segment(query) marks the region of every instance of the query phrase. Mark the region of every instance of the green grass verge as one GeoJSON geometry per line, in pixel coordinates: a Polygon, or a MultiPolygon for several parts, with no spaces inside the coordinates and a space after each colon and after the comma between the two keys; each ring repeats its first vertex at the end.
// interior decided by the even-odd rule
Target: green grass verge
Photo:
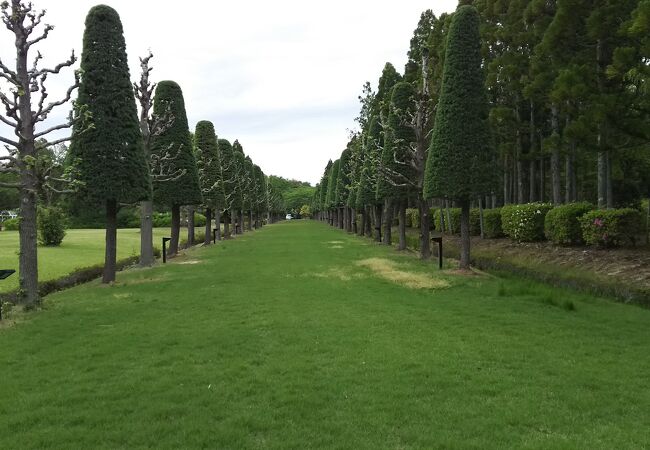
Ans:
{"type": "MultiPolygon", "coordinates": [[[[105,231],[97,229],[72,229],[66,231],[66,237],[59,247],[38,246],[39,280],[44,281],[53,280],[79,269],[104,263],[105,239],[105,231]]],[[[19,244],[17,231],[1,231],[0,236],[0,269],[18,269],[18,256],[19,244]]],[[[140,238],[139,229],[118,229],[117,257],[121,259],[140,254],[140,238]]],[[[18,288],[18,276],[14,275],[0,282],[0,292],[9,292],[18,288]]],[[[169,235],[169,228],[155,228],[154,233],[154,245],[161,248],[161,237],[169,235]]],[[[182,230],[185,236],[186,230],[182,230]]]]}
{"type": "Polygon", "coordinates": [[[650,311],[522,280],[483,276],[463,277],[439,273],[430,264],[309,220],[273,225],[212,247],[194,249],[166,266],[122,272],[116,285],[106,287],[94,282],[48,296],[43,309],[0,332],[0,364],[3,380],[0,396],[0,448],[130,448],[590,448],[643,448],[650,440],[650,387],[647,383],[650,311]],[[403,274],[423,275],[451,285],[441,289],[411,289],[373,270],[370,261],[384,261],[403,274]]]}

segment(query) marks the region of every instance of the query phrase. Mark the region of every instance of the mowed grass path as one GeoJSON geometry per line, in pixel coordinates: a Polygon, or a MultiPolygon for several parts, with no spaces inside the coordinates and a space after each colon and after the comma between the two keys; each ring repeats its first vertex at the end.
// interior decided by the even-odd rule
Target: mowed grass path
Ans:
{"type": "MultiPolygon", "coordinates": [[[[68,274],[77,269],[103,264],[105,248],[105,229],[72,229],[66,231],[66,235],[61,245],[57,247],[38,246],[39,278],[42,282],[58,278],[68,274]]],[[[18,231],[1,231],[0,236],[0,269],[18,269],[18,260],[19,242],[18,231]]],[[[120,259],[140,254],[140,234],[139,229],[118,229],[118,259],[120,259]]],[[[13,276],[0,282],[0,292],[8,292],[18,288],[18,275],[13,276]]],[[[166,228],[155,228],[154,233],[154,245],[161,249],[161,238],[169,235],[170,230],[166,228]]],[[[183,229],[182,238],[186,237],[187,229],[183,229]]]]}
{"type": "Polygon", "coordinates": [[[378,276],[367,262],[358,266],[355,262],[372,258],[387,259],[403,272],[441,277],[432,265],[318,223],[298,221],[274,225],[213,247],[192,250],[166,266],[120,273],[114,287],[91,283],[49,296],[44,309],[10,328],[0,330],[0,449],[46,448],[67,449],[108,448],[371,448],[642,448],[650,445],[650,325],[650,311],[512,279],[444,275],[451,286],[443,289],[413,289],[378,276]],[[575,312],[553,305],[571,300],[575,312]]]}

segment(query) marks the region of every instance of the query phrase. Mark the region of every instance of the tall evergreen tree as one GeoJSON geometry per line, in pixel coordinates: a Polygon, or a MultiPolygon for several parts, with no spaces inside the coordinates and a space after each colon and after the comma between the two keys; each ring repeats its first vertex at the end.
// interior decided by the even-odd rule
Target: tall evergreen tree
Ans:
{"type": "Polygon", "coordinates": [[[154,116],[168,115],[172,122],[164,131],[153,137],[151,144],[152,155],[159,159],[166,158],[170,159],[170,171],[181,174],[173,180],[161,182],[154,179],[154,201],[160,205],[165,205],[171,208],[172,215],[171,238],[169,253],[174,256],[178,251],[180,228],[180,207],[184,205],[198,205],[202,203],[201,192],[197,168],[190,135],[182,90],[176,82],[167,80],[159,82],[155,91],[153,112],[154,116]]]}
{"type": "Polygon", "coordinates": [[[195,144],[195,151],[200,185],[205,208],[206,224],[204,245],[210,245],[212,234],[211,225],[213,212],[217,206],[219,197],[219,177],[220,173],[217,140],[213,124],[208,121],[199,121],[196,126],[194,138],[195,144]]]}
{"type": "Polygon", "coordinates": [[[473,6],[465,5],[458,8],[453,17],[448,37],[442,87],[426,169],[424,192],[426,198],[443,197],[456,200],[461,206],[461,246],[460,269],[469,269],[470,260],[469,217],[470,200],[491,191],[494,183],[493,162],[488,121],[488,108],[481,54],[481,44],[479,32],[479,14],[473,6]]]}
{"type": "Polygon", "coordinates": [[[224,238],[231,238],[231,231],[230,226],[232,222],[231,211],[234,204],[236,193],[236,180],[237,174],[235,157],[231,143],[225,139],[219,139],[218,143],[220,162],[220,180],[221,190],[223,194],[223,203],[220,208],[224,215],[224,238]]]}
{"type": "Polygon", "coordinates": [[[123,29],[118,13],[107,5],[92,7],[86,18],[81,63],[82,76],[77,103],[87,109],[92,126],[83,133],[76,133],[71,143],[70,158],[77,162],[77,173],[83,185],[83,198],[91,204],[104,206],[106,214],[106,247],[103,283],[115,281],[117,238],[117,212],[120,203],[131,203],[151,197],[151,186],[148,168],[145,157],[141,132],[139,126],[134,95],[130,80],[123,29]]]}

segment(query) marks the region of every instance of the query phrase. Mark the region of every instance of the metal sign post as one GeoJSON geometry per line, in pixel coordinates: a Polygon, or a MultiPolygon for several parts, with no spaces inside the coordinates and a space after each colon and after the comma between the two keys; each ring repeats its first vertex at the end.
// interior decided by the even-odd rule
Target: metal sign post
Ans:
{"type": "Polygon", "coordinates": [[[162,251],[163,263],[166,263],[167,259],[167,248],[166,246],[167,242],[171,240],[171,238],[167,237],[163,237],[162,240],[162,251]]]}
{"type": "Polygon", "coordinates": [[[442,240],[442,236],[438,237],[432,237],[431,240],[433,242],[437,242],[438,244],[438,253],[439,269],[443,269],[443,253],[442,240]]]}

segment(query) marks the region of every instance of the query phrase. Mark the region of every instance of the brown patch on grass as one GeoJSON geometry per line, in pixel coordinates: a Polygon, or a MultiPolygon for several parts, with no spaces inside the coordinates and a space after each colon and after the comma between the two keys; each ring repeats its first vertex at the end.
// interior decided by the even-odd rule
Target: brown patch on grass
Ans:
{"type": "Polygon", "coordinates": [[[333,245],[328,248],[333,249],[341,249],[344,247],[340,245],[333,245]]]}
{"type": "Polygon", "coordinates": [[[343,244],[344,242],[345,241],[340,241],[334,240],[336,241],[329,241],[325,243],[335,245],[339,244],[343,244]]]}
{"type": "Polygon", "coordinates": [[[344,270],[340,268],[332,268],[326,271],[317,273],[309,273],[305,275],[320,278],[327,278],[331,279],[333,278],[338,279],[342,281],[350,281],[354,279],[359,279],[364,277],[364,275],[360,273],[351,273],[349,269],[348,270],[344,270]]]}
{"type": "Polygon", "coordinates": [[[116,293],[112,296],[118,299],[123,299],[131,297],[133,295],[130,293],[119,293],[121,294],[116,293]]]}
{"type": "Polygon", "coordinates": [[[198,260],[187,260],[185,261],[180,261],[176,262],[176,264],[189,265],[198,264],[202,262],[198,260]]]}
{"type": "Polygon", "coordinates": [[[434,278],[430,275],[422,273],[412,272],[401,270],[395,262],[388,259],[380,258],[370,258],[356,262],[358,266],[364,267],[369,269],[380,277],[395,283],[414,289],[439,289],[449,287],[449,283],[445,280],[434,278]]]}
{"type": "Polygon", "coordinates": [[[164,281],[167,278],[163,276],[159,276],[155,277],[148,277],[129,279],[123,281],[119,281],[111,283],[112,285],[119,286],[123,286],[136,285],[154,282],[164,281]]]}
{"type": "Polygon", "coordinates": [[[482,272],[475,269],[461,269],[457,268],[459,269],[451,269],[444,271],[445,274],[449,274],[452,275],[469,277],[476,276],[485,276],[486,274],[482,272]]]}

